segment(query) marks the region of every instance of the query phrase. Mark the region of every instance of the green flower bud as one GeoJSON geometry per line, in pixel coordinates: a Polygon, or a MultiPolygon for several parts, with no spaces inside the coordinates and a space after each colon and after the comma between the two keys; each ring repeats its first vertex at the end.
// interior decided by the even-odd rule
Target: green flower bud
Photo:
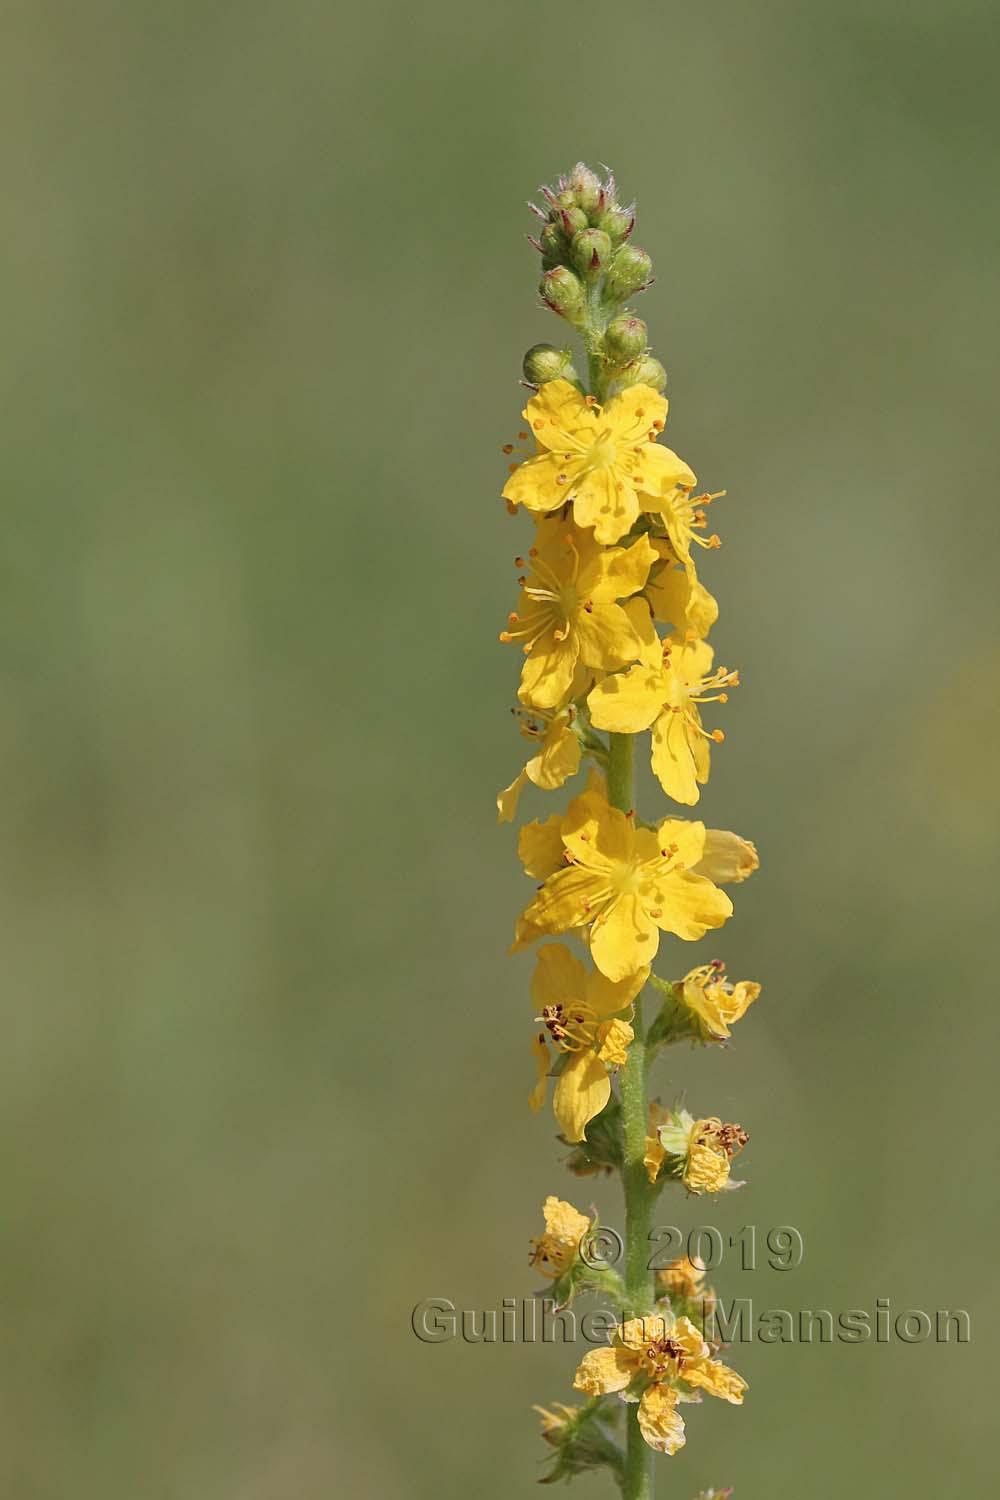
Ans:
{"type": "Polygon", "coordinates": [[[639,359],[637,363],[635,379],[633,383],[640,383],[648,385],[657,392],[661,392],[666,388],[668,378],[666,369],[660,361],[647,353],[639,359]]]}
{"type": "Polygon", "coordinates": [[[575,234],[588,227],[589,221],[586,213],[576,205],[560,211],[558,221],[568,240],[572,239],[575,234]]]}
{"type": "Polygon", "coordinates": [[[550,222],[540,231],[539,240],[543,257],[552,265],[559,264],[566,258],[568,251],[567,239],[558,223],[550,222]]]}
{"type": "Polygon", "coordinates": [[[631,315],[622,315],[612,320],[605,333],[605,346],[610,354],[621,359],[630,359],[645,352],[648,340],[648,328],[643,320],[631,315]]]}
{"type": "Polygon", "coordinates": [[[584,313],[585,303],[584,290],[578,278],[566,267],[558,266],[545,273],[540,282],[539,291],[541,298],[550,309],[571,322],[578,322],[584,313]]]}
{"type": "Polygon", "coordinates": [[[576,200],[574,191],[568,187],[564,187],[552,199],[554,206],[557,210],[567,210],[575,208],[576,204],[576,200]]]}
{"type": "Polygon", "coordinates": [[[616,252],[607,271],[607,287],[613,297],[623,299],[647,286],[650,282],[652,271],[652,261],[645,251],[630,245],[623,245],[616,252]]]}
{"type": "Polygon", "coordinates": [[[596,219],[597,226],[606,232],[615,244],[620,243],[627,239],[631,232],[634,225],[634,215],[631,210],[625,209],[615,203],[610,203],[596,219]]]}
{"type": "Polygon", "coordinates": [[[571,246],[571,255],[573,263],[582,274],[591,278],[596,277],[607,266],[612,254],[611,239],[600,229],[585,228],[575,234],[571,246]]]}
{"type": "Polygon", "coordinates": [[[601,182],[596,173],[582,162],[574,167],[569,176],[569,186],[574,192],[577,205],[588,215],[596,213],[603,201],[603,192],[601,182]]]}
{"type": "Polygon", "coordinates": [[[559,349],[547,343],[538,343],[528,350],[524,357],[523,366],[523,374],[526,382],[537,387],[549,381],[560,378],[575,382],[579,379],[572,363],[572,355],[570,349],[559,349]]]}

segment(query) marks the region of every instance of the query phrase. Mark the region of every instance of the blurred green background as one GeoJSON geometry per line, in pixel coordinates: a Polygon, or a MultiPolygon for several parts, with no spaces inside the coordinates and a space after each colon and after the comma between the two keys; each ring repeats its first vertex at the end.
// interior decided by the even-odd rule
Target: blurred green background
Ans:
{"type": "MultiPolygon", "coordinates": [[[[541,1469],[531,1401],[567,1398],[574,1350],[417,1342],[410,1308],[433,1294],[477,1310],[535,1290],[525,1248],[550,1190],[620,1218],[613,1187],[567,1178],[549,1118],[527,1114],[530,959],[504,956],[525,883],[492,803],[523,753],[509,717],[518,664],[494,639],[512,600],[510,559],[526,534],[498,503],[523,348],[560,330],[536,304],[525,197],[579,157],[614,165],[658,274],[640,306],[671,374],[670,441],[726,499],[712,515],[726,542],[704,570],[723,607],[716,645],[743,672],[703,814],[757,839],[765,862],[718,942],[664,953],[666,973],[718,954],[765,989],[730,1051],[671,1056],[659,1088],[748,1125],[747,1189],[723,1203],[664,1202],[680,1223],[798,1225],[807,1249],[799,1271],[717,1274],[722,1289],[768,1307],[967,1307],[971,1345],[749,1346],[732,1354],[753,1388],[746,1407],[692,1410],[687,1449],[661,1466],[661,1492],[685,1500],[713,1482],[749,1496],[966,1496],[989,1479],[994,1415],[985,1333],[998,1298],[986,1269],[1000,1224],[994,1171],[998,707],[996,455],[996,5],[945,0],[543,6],[166,0],[6,0],[1,12],[3,572],[0,593],[0,879],[3,943],[0,1493],[22,1500],[305,1500],[336,1495],[418,1500],[529,1495],[541,1469]]],[[[603,1478],[584,1478],[580,1497],[610,1494],[603,1478]]]]}

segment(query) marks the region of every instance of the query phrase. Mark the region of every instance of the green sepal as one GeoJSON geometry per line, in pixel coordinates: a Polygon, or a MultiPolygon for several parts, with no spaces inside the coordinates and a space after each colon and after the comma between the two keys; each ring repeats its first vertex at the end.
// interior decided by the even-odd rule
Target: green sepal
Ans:
{"type": "Polygon", "coordinates": [[[624,1454],[605,1429],[619,1415],[620,1405],[613,1397],[596,1397],[577,1411],[565,1408],[569,1413],[557,1426],[543,1434],[545,1441],[557,1450],[553,1465],[538,1483],[549,1484],[571,1479],[582,1472],[604,1467],[610,1469],[620,1486],[624,1480],[624,1454]]]}

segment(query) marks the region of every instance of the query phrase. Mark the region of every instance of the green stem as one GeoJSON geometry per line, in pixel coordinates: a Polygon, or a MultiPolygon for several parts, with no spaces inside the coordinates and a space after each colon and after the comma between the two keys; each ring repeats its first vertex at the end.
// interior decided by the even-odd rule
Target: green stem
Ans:
{"type": "MultiPolygon", "coordinates": [[[[621,1077],[621,1103],[624,1141],[622,1174],[625,1200],[625,1296],[627,1317],[641,1316],[651,1312],[653,1304],[653,1276],[650,1270],[650,1222],[653,1197],[643,1161],[647,1126],[646,1077],[646,1052],[640,995],[635,1001],[633,1023],[635,1033],[621,1077]]],[[[637,1407],[631,1403],[627,1408],[627,1450],[622,1492],[624,1500],[651,1500],[653,1493],[652,1451],[645,1443],[637,1424],[637,1407]]],[[[608,770],[608,794],[610,803],[625,813],[633,810],[633,737],[626,734],[611,734],[608,770]]]]}

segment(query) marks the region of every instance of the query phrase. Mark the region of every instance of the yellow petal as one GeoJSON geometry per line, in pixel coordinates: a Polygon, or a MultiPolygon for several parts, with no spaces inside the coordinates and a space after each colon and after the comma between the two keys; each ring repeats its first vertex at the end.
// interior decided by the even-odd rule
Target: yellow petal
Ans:
{"type": "Polygon", "coordinates": [[[642,989],[648,980],[649,968],[644,966],[635,973],[616,983],[610,980],[598,970],[593,970],[586,977],[586,1001],[597,1017],[602,1019],[610,1017],[625,1009],[642,989]]]}
{"type": "Polygon", "coordinates": [[[704,824],[700,821],[675,818],[666,818],[658,825],[656,836],[659,848],[664,849],[672,846],[676,851],[675,860],[688,869],[692,869],[703,856],[705,844],[706,832],[704,824]]]}
{"type": "Polygon", "coordinates": [[[518,836],[518,854],[527,875],[538,880],[543,880],[564,866],[564,848],[561,836],[562,819],[557,814],[553,814],[544,821],[535,820],[523,826],[518,836]]]}
{"type": "Polygon", "coordinates": [[[570,1055],[566,1065],[558,1078],[553,1099],[553,1109],[563,1135],[568,1142],[574,1143],[584,1140],[586,1124],[602,1110],[610,1098],[611,1086],[606,1067],[590,1049],[570,1055]]]}
{"type": "Polygon", "coordinates": [[[693,740],[702,740],[688,723],[684,715],[669,708],[659,716],[653,728],[651,748],[651,766],[665,793],[675,801],[684,805],[696,805],[700,796],[698,780],[707,780],[707,773],[699,779],[693,740]]]}
{"type": "Polygon", "coordinates": [[[657,555],[648,538],[643,536],[626,549],[614,548],[599,554],[593,583],[585,582],[581,569],[580,592],[596,602],[612,602],[638,593],[645,585],[652,565],[657,559],[657,555]]]}
{"type": "Polygon", "coordinates": [[[529,1097],[529,1104],[532,1111],[537,1113],[544,1104],[547,1090],[547,1081],[550,1063],[549,1053],[544,1032],[534,1034],[532,1041],[532,1050],[536,1065],[537,1073],[536,1083],[529,1097]]]}
{"type": "Polygon", "coordinates": [[[596,1040],[598,1047],[597,1056],[602,1064],[607,1068],[624,1066],[627,1061],[627,1050],[634,1038],[634,1030],[629,1023],[621,1019],[614,1019],[603,1022],[598,1028],[596,1040]]]}
{"type": "Polygon", "coordinates": [[[594,869],[608,870],[615,862],[630,860],[634,844],[635,833],[631,822],[622,811],[609,805],[603,792],[589,789],[572,801],[562,822],[561,832],[563,841],[568,851],[577,859],[594,869]]]}
{"type": "Polygon", "coordinates": [[[605,671],[613,671],[636,659],[641,651],[641,643],[624,609],[617,603],[595,603],[588,609],[581,609],[575,617],[575,634],[578,644],[580,660],[588,666],[605,671]]]}
{"type": "Polygon", "coordinates": [[[662,656],[663,644],[657,632],[650,610],[649,604],[645,597],[636,596],[622,602],[622,606],[640,642],[640,654],[638,659],[645,666],[658,669],[662,666],[662,656]]]}
{"type": "Polygon", "coordinates": [[[668,873],[653,885],[659,914],[654,920],[661,929],[690,942],[701,938],[707,931],[721,927],[732,914],[733,908],[728,896],[709,881],[684,871],[668,873]]]}
{"type": "Polygon", "coordinates": [[[577,388],[568,380],[559,379],[544,383],[535,395],[527,402],[522,414],[540,446],[565,451],[567,436],[571,446],[574,442],[589,441],[597,425],[597,414],[577,388]]]}
{"type": "Polygon", "coordinates": [[[759,856],[753,843],[729,831],[710,829],[706,831],[704,850],[697,863],[690,865],[693,872],[704,876],[719,884],[743,882],[759,867],[759,856]]]}
{"type": "Polygon", "coordinates": [[[648,1387],[640,1399],[637,1416],[639,1428],[646,1443],[656,1451],[671,1455],[677,1452],[686,1443],[685,1425],[677,1409],[677,1393],[667,1385],[655,1384],[648,1387]]]}
{"type": "Polygon", "coordinates": [[[659,429],[665,424],[668,410],[668,400],[644,382],[627,388],[608,402],[603,411],[603,423],[599,421],[598,426],[609,425],[617,442],[634,445],[643,441],[655,426],[659,429]]]}
{"type": "Polygon", "coordinates": [[[595,539],[603,545],[613,545],[629,531],[639,514],[639,507],[634,486],[627,479],[623,472],[614,467],[601,467],[591,469],[573,485],[573,499],[574,517],[581,526],[593,528],[595,539]]]}
{"type": "Polygon", "coordinates": [[[578,1006],[584,999],[587,985],[587,978],[583,963],[573,955],[565,945],[560,943],[546,943],[539,949],[536,966],[531,981],[531,999],[539,1010],[548,1005],[578,1006]]]}
{"type": "Polygon", "coordinates": [[[523,664],[519,696],[522,701],[539,708],[554,709],[562,706],[566,700],[574,677],[580,643],[575,632],[571,631],[564,639],[557,639],[555,630],[549,630],[535,643],[523,664]]]}
{"type": "Polygon", "coordinates": [[[682,458],[670,449],[661,444],[651,444],[643,452],[640,460],[643,477],[642,489],[646,494],[658,496],[671,492],[677,486],[693,488],[697,481],[694,473],[682,458]]]}
{"type": "Polygon", "coordinates": [[[630,1350],[639,1351],[648,1343],[661,1341],[668,1336],[673,1325],[672,1320],[661,1313],[651,1313],[643,1317],[631,1319],[622,1324],[615,1335],[617,1341],[630,1350]]]}
{"type": "Polygon", "coordinates": [[[629,1350],[616,1346],[591,1350],[585,1355],[576,1372],[573,1387],[593,1397],[624,1390],[630,1383],[638,1368],[636,1358],[629,1350]]]}
{"type": "Polygon", "coordinates": [[[520,794],[527,780],[526,772],[522,771],[514,781],[497,795],[498,823],[512,822],[515,816],[520,794]]]}
{"type": "Polygon", "coordinates": [[[509,477],[501,492],[504,498],[533,512],[546,513],[561,507],[566,502],[570,478],[566,464],[558,453],[544,452],[522,461],[509,477]],[[565,477],[560,483],[560,475],[565,477]]]}
{"type": "Polygon", "coordinates": [[[547,790],[552,790],[562,786],[567,779],[578,772],[581,761],[581,743],[566,717],[561,717],[553,721],[546,732],[541,751],[528,762],[525,768],[526,776],[538,787],[547,790]]]}
{"type": "Polygon", "coordinates": [[[690,1385],[733,1404],[741,1405],[748,1386],[747,1382],[736,1372],[720,1362],[707,1358],[686,1363],[681,1377],[690,1385]]]}
{"type": "Polygon", "coordinates": [[[653,921],[635,893],[627,892],[619,895],[592,923],[590,941],[591,953],[597,967],[612,981],[623,980],[650,964],[658,948],[659,936],[653,921]]]}
{"type": "Polygon", "coordinates": [[[560,933],[590,921],[590,907],[594,898],[603,888],[602,877],[575,865],[561,869],[549,877],[525,911],[524,918],[548,933],[560,933]]]}
{"type": "Polygon", "coordinates": [[[589,693],[587,701],[594,727],[616,733],[639,733],[649,728],[661,712],[668,690],[667,680],[660,667],[649,667],[640,663],[623,672],[605,678],[589,693]]]}

